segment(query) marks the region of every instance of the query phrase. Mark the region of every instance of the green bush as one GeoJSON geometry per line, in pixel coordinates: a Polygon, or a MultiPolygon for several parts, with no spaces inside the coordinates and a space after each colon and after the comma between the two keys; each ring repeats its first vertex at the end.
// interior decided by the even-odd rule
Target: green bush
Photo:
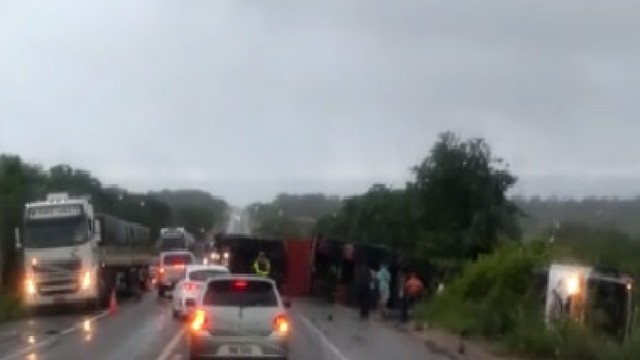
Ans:
{"type": "Polygon", "coordinates": [[[525,246],[513,245],[506,245],[465,268],[461,275],[448,285],[445,291],[428,302],[421,305],[415,314],[435,326],[459,333],[464,332],[469,335],[493,340],[503,345],[506,350],[512,353],[540,359],[587,360],[623,360],[640,359],[640,335],[622,345],[569,321],[554,330],[549,330],[544,322],[543,306],[544,289],[537,288],[534,280],[534,271],[548,262],[550,250],[545,243],[533,243],[525,246]]]}
{"type": "Polygon", "coordinates": [[[549,359],[555,357],[561,339],[557,333],[548,331],[540,314],[535,312],[531,312],[518,318],[513,332],[507,334],[504,338],[504,344],[507,349],[514,353],[528,355],[537,358],[549,359]]]}
{"type": "Polygon", "coordinates": [[[535,269],[546,261],[546,248],[537,244],[522,246],[508,243],[490,255],[483,256],[476,262],[467,266],[459,277],[449,284],[445,292],[418,310],[417,314],[432,323],[456,331],[464,331],[470,334],[492,338],[500,337],[514,331],[519,313],[523,311],[522,304],[529,304],[534,301],[536,292],[533,288],[531,278],[535,269]]]}

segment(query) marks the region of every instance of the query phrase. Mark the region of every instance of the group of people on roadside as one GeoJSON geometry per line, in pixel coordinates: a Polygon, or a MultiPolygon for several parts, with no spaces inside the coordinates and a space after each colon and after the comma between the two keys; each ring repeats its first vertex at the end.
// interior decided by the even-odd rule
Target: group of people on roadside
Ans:
{"type": "MultiPolygon", "coordinates": [[[[364,262],[359,264],[356,270],[356,284],[357,300],[360,311],[360,316],[363,320],[368,318],[372,309],[376,307],[382,319],[388,317],[388,305],[391,293],[392,276],[386,264],[381,264],[378,271],[368,266],[364,262]]],[[[424,285],[415,272],[406,273],[402,271],[398,273],[397,284],[397,297],[399,301],[400,319],[403,322],[408,321],[410,308],[423,296],[424,289],[424,285]]]]}

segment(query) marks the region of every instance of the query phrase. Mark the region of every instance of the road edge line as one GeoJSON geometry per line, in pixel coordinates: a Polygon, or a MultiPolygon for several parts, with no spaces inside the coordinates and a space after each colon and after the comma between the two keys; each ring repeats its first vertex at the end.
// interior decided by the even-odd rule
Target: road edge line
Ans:
{"type": "Polygon", "coordinates": [[[334,355],[337,359],[342,360],[351,360],[339,350],[337,346],[333,344],[323,332],[316,326],[305,316],[301,316],[302,321],[310,330],[316,334],[321,341],[334,355]]]}
{"type": "Polygon", "coordinates": [[[182,327],[173,337],[171,340],[165,347],[160,354],[156,359],[157,360],[166,360],[170,357],[180,341],[184,335],[185,331],[182,327]]]}

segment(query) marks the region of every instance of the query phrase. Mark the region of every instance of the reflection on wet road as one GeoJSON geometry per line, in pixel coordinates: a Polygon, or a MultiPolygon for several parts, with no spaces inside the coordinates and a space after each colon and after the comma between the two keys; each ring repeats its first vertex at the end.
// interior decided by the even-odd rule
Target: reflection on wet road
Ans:
{"type": "MultiPolygon", "coordinates": [[[[91,359],[96,360],[175,360],[188,358],[187,344],[184,335],[184,324],[172,319],[168,300],[160,300],[150,293],[140,301],[121,304],[117,314],[99,313],[77,313],[73,315],[42,315],[16,322],[0,325],[0,360],[28,359],[33,360],[91,359]]],[[[410,359],[442,359],[427,353],[427,349],[418,341],[374,321],[360,322],[353,311],[342,308],[318,304],[308,301],[296,301],[291,311],[294,327],[290,359],[311,360],[410,359]],[[333,315],[330,321],[328,314],[333,315]]]]}

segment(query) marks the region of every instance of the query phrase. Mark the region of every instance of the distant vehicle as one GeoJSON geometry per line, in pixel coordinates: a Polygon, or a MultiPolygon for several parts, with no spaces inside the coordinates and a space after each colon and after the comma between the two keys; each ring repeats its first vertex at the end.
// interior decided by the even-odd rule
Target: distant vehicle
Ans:
{"type": "Polygon", "coordinates": [[[195,252],[196,242],[194,237],[183,228],[179,227],[180,228],[165,228],[161,229],[159,238],[157,242],[157,249],[159,252],[176,251],[180,250],[185,251],[195,252]]]}
{"type": "Polygon", "coordinates": [[[160,253],[160,266],[158,270],[157,281],[158,297],[164,297],[167,291],[172,291],[178,281],[180,281],[184,274],[186,266],[197,263],[195,257],[191,252],[183,251],[173,251],[169,252],[160,253]]]}
{"type": "Polygon", "coordinates": [[[191,311],[195,308],[198,295],[202,291],[204,283],[211,277],[229,274],[228,268],[218,265],[187,265],[184,276],[176,285],[173,293],[172,306],[172,312],[174,317],[178,318],[182,318],[190,315],[191,311]]]}
{"type": "Polygon", "coordinates": [[[100,215],[95,213],[89,196],[71,197],[66,193],[53,193],[48,195],[46,200],[25,204],[23,230],[16,229],[16,247],[23,251],[24,265],[24,302],[27,307],[34,307],[42,305],[68,303],[86,303],[95,308],[100,308],[107,305],[109,297],[114,290],[119,289],[133,293],[145,286],[148,275],[148,266],[151,258],[149,229],[145,226],[122,220],[106,214],[100,215]]]}
{"type": "Polygon", "coordinates": [[[286,310],[291,304],[287,301],[283,301],[273,280],[247,275],[232,275],[211,278],[207,281],[198,301],[199,306],[194,312],[189,328],[189,351],[191,359],[240,357],[245,358],[273,358],[284,359],[288,358],[291,329],[291,323],[286,310]]]}

